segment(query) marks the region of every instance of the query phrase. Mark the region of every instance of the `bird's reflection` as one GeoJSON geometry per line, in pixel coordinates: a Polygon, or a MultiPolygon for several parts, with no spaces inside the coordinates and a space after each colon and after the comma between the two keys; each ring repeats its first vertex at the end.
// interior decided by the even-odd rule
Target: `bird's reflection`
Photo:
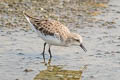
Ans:
{"type": "Polygon", "coordinates": [[[49,59],[48,63],[45,63],[45,66],[47,66],[47,69],[45,70],[40,71],[40,73],[35,76],[34,80],[83,80],[81,79],[83,71],[85,70],[87,66],[85,66],[79,70],[67,70],[63,69],[63,66],[57,65],[51,65],[50,62],[51,64],[51,59],[49,59]]]}

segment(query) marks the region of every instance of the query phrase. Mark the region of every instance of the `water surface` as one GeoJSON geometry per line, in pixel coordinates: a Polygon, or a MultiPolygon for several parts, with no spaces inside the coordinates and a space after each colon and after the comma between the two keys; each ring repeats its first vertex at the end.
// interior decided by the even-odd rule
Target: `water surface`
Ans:
{"type": "MultiPolygon", "coordinates": [[[[84,40],[83,43],[89,52],[85,53],[80,47],[73,46],[69,47],[58,47],[54,46],[51,48],[53,56],[50,63],[49,60],[49,55],[46,49],[46,60],[45,64],[41,54],[41,53],[43,49],[43,45],[44,41],[43,41],[39,38],[37,34],[29,29],[24,30],[23,26],[28,27],[29,25],[21,14],[22,10],[24,10],[24,6],[22,7],[18,4],[16,2],[13,8],[11,5],[7,5],[7,3],[1,2],[2,5],[0,5],[1,11],[0,18],[1,16],[0,29],[0,76],[1,80],[47,80],[101,80],[118,80],[120,75],[120,26],[119,20],[120,12],[120,5],[118,0],[110,1],[107,6],[106,6],[102,4],[98,5],[103,7],[101,8],[96,8],[95,6],[89,9],[89,8],[83,8],[84,10],[79,10],[80,5],[75,6],[76,3],[74,1],[73,7],[69,5],[73,3],[68,0],[67,1],[63,3],[55,1],[57,2],[55,3],[53,2],[54,6],[50,7],[51,9],[47,8],[48,5],[44,5],[42,4],[46,2],[41,3],[39,2],[37,3],[42,5],[42,8],[35,8],[35,11],[33,15],[39,14],[40,13],[39,9],[44,10],[43,9],[47,10],[44,12],[43,10],[42,12],[39,16],[40,16],[44,13],[49,17],[60,21],[64,24],[68,26],[71,31],[76,32],[82,35],[84,40]],[[15,7],[21,7],[21,12],[15,13],[15,7]],[[52,12],[53,9],[53,13],[51,15],[46,13],[46,11],[50,13],[52,12]],[[11,29],[5,27],[17,27],[11,29]],[[4,7],[3,5],[9,6],[5,8],[4,7]],[[9,12],[11,13],[7,13],[7,9],[9,12]],[[55,5],[56,3],[60,5],[55,5]],[[87,12],[85,9],[89,10],[87,12]],[[14,11],[14,16],[13,14],[14,11]]],[[[21,2],[21,5],[25,4],[29,7],[33,7],[32,3],[28,2],[21,2]]],[[[33,1],[33,6],[36,2],[37,1],[33,1]]],[[[9,4],[13,4],[12,2],[9,4]]]]}

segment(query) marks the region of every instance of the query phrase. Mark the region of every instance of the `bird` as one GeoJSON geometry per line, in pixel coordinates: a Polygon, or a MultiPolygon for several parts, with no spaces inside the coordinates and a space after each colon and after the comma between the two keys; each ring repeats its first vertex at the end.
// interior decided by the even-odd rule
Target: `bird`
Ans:
{"type": "Polygon", "coordinates": [[[44,44],[43,50],[42,53],[44,60],[45,58],[45,48],[47,43],[49,47],[49,49],[48,50],[50,58],[52,58],[51,47],[52,46],[62,46],[66,47],[73,46],[80,46],[86,53],[87,51],[87,50],[83,45],[83,41],[82,36],[77,33],[72,32],[64,25],[58,21],[54,20],[44,19],[40,19],[33,17],[29,15],[24,11],[23,14],[27,20],[30,25],[32,30],[37,33],[40,38],[45,41],[44,44]]]}

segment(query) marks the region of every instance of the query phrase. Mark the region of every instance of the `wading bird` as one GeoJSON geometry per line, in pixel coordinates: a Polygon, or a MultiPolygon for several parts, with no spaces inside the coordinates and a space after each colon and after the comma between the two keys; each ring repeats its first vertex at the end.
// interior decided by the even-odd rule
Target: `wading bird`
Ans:
{"type": "Polygon", "coordinates": [[[45,60],[45,54],[44,56],[46,44],[50,45],[49,46],[49,47],[48,51],[51,59],[52,56],[50,47],[53,45],[56,46],[63,46],[67,47],[73,45],[80,46],[85,52],[87,51],[85,47],[83,46],[82,42],[82,38],[79,34],[71,32],[70,31],[69,29],[58,21],[52,20],[42,19],[44,20],[34,18],[27,14],[28,13],[23,12],[24,15],[27,20],[31,26],[31,27],[41,38],[42,39],[45,41],[43,50],[42,55],[43,53],[43,57],[45,60]]]}

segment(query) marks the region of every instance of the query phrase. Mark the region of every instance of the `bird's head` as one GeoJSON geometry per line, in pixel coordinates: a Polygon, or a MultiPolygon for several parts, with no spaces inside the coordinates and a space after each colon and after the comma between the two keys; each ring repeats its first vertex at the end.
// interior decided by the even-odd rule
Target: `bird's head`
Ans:
{"type": "Polygon", "coordinates": [[[71,33],[71,44],[74,45],[79,46],[86,52],[87,51],[85,47],[83,46],[82,42],[82,38],[79,34],[75,33],[71,33]]]}

